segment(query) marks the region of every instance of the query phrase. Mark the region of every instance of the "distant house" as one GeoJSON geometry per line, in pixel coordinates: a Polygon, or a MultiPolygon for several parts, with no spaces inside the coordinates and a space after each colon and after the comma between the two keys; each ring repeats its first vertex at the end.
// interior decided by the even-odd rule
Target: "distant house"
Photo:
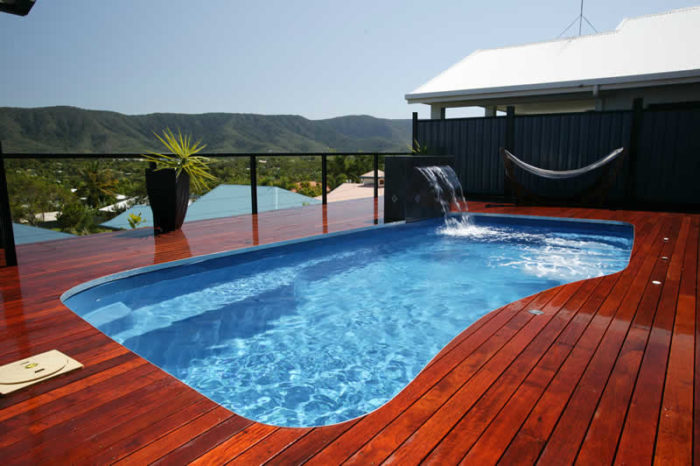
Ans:
{"type": "Polygon", "coordinates": [[[136,197],[127,198],[125,195],[119,194],[116,197],[117,202],[113,204],[98,209],[103,212],[114,212],[122,209],[127,208],[135,203],[137,199],[136,197]]]}
{"type": "MultiPolygon", "coordinates": [[[[247,214],[251,213],[250,185],[220,185],[190,204],[185,220],[187,222],[247,214]]],[[[258,208],[259,212],[299,207],[306,205],[318,204],[321,202],[316,199],[273,186],[257,186],[258,208]]],[[[128,220],[130,214],[140,215],[142,222],[138,227],[153,227],[153,221],[150,206],[140,204],[131,207],[114,218],[100,225],[106,228],[117,229],[126,229],[130,228],[128,220]]]]}
{"type": "Polygon", "coordinates": [[[700,30],[700,7],[694,7],[623,20],[615,31],[522,45],[476,51],[405,96],[408,103],[430,104],[432,119],[445,118],[445,109],[449,107],[484,107],[487,116],[495,115],[497,110],[505,111],[508,106],[513,106],[517,114],[615,110],[631,109],[635,98],[642,98],[645,105],[700,101],[700,30]]]}
{"type": "MultiPolygon", "coordinates": [[[[370,171],[360,176],[361,183],[366,186],[374,186],[374,171],[370,171]]],[[[378,170],[378,186],[384,186],[384,173],[382,170],[378,170]]]]}
{"type": "MultiPolygon", "coordinates": [[[[361,183],[343,183],[327,194],[327,202],[335,202],[373,197],[374,193],[374,171],[370,171],[360,176],[361,183]]],[[[384,192],[384,171],[378,170],[378,196],[383,196],[384,192]]],[[[317,196],[316,199],[321,199],[321,196],[317,196]]]]}

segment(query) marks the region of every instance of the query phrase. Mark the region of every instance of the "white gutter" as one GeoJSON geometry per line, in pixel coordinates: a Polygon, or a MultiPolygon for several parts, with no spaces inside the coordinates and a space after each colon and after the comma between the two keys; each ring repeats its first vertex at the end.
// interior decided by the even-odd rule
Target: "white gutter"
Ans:
{"type": "Polygon", "coordinates": [[[541,83],[488,88],[455,90],[423,93],[411,93],[404,95],[408,103],[433,103],[450,102],[466,100],[506,98],[539,95],[581,93],[597,93],[606,90],[610,90],[700,82],[700,69],[607,78],[594,78],[582,80],[548,83],[541,83]]]}

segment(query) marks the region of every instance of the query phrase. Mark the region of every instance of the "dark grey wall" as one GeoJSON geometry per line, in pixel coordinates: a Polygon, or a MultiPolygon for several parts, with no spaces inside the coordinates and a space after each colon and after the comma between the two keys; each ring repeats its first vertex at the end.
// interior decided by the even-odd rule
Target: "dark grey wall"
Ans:
{"type": "MultiPolygon", "coordinates": [[[[700,123],[700,107],[640,111],[635,118],[635,111],[619,111],[540,115],[514,116],[512,124],[512,152],[521,159],[535,166],[556,170],[574,169],[587,165],[603,157],[616,148],[624,146],[627,152],[608,199],[611,203],[675,205],[686,206],[700,204],[700,123]]],[[[505,194],[503,166],[498,149],[507,146],[508,134],[507,116],[496,117],[443,120],[418,120],[415,126],[415,139],[434,153],[454,155],[456,171],[467,195],[500,196],[505,194]]],[[[536,190],[547,186],[552,189],[551,183],[523,173],[522,183],[536,190]]],[[[575,180],[566,184],[570,187],[585,180],[575,180]]]]}
{"type": "Polygon", "coordinates": [[[634,197],[642,202],[690,204],[700,204],[700,108],[696,109],[645,111],[641,122],[638,140],[638,169],[634,184],[634,197]]]}
{"type": "Polygon", "coordinates": [[[455,156],[455,171],[459,177],[465,193],[488,194],[503,194],[503,165],[499,153],[499,148],[505,145],[506,125],[505,117],[488,117],[486,118],[472,118],[445,120],[423,120],[418,122],[416,139],[422,144],[426,145],[432,150],[430,152],[455,156]]]}
{"type": "MultiPolygon", "coordinates": [[[[567,170],[587,166],[620,147],[629,148],[633,115],[631,111],[623,112],[593,112],[574,114],[535,115],[515,117],[514,145],[512,151],[517,157],[535,166],[555,170],[567,170]]],[[[573,192],[594,180],[595,174],[585,179],[571,179],[553,183],[525,173],[518,173],[522,183],[536,192],[545,192],[549,189],[566,189],[573,192]]],[[[624,198],[627,169],[626,165],[617,178],[615,186],[610,195],[611,200],[620,201],[624,198]]],[[[629,164],[629,158],[623,162],[629,164]]]]}

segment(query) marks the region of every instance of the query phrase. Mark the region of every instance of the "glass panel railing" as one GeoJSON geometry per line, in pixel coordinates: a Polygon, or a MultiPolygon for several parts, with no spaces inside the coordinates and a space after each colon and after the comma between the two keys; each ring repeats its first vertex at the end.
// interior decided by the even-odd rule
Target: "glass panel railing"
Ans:
{"type": "MultiPolygon", "coordinates": [[[[363,198],[370,198],[374,196],[374,156],[358,155],[333,155],[328,157],[328,183],[330,190],[327,197],[328,203],[363,198]]],[[[384,181],[383,172],[379,172],[378,185],[380,189],[379,195],[383,194],[383,183],[384,181]]],[[[381,159],[380,170],[384,167],[381,159]]]]}
{"type": "MultiPolygon", "coordinates": [[[[153,227],[153,217],[146,190],[146,171],[149,163],[141,159],[97,154],[88,158],[64,158],[60,155],[46,156],[27,154],[6,159],[5,163],[10,204],[16,245],[111,231],[153,227]]],[[[251,214],[252,210],[251,168],[255,169],[257,212],[303,207],[322,203],[323,157],[319,155],[232,155],[211,157],[210,171],[217,179],[204,189],[192,188],[185,222],[251,214]],[[251,157],[255,157],[255,166],[251,166],[251,157]]],[[[375,157],[371,155],[327,154],[326,159],[327,201],[331,202],[373,197],[375,157]]],[[[380,197],[383,190],[383,172],[379,173],[378,185],[380,197]]],[[[379,157],[378,168],[383,169],[383,157],[379,157]]]]}
{"type": "Polygon", "coordinates": [[[27,156],[27,158],[5,160],[9,198],[16,244],[21,244],[67,238],[73,236],[104,232],[116,229],[108,223],[115,217],[136,206],[145,205],[146,196],[144,171],[147,166],[145,162],[133,159],[37,159],[27,156]]]}
{"type": "Polygon", "coordinates": [[[239,157],[210,158],[209,169],[215,180],[209,182],[207,189],[191,189],[190,202],[185,220],[187,222],[242,215],[251,214],[250,165],[249,156],[237,156],[239,157]]]}
{"type": "Polygon", "coordinates": [[[258,202],[258,208],[259,212],[292,208],[297,208],[312,205],[320,204],[322,191],[321,184],[321,156],[312,156],[301,155],[297,156],[261,156],[257,158],[258,202]]]}

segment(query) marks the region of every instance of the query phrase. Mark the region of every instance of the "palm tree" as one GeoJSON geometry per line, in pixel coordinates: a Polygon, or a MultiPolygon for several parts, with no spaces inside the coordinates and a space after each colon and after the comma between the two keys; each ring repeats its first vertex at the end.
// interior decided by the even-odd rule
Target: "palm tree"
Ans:
{"type": "Polygon", "coordinates": [[[98,208],[113,202],[116,195],[116,189],[119,182],[112,169],[105,168],[101,168],[99,162],[95,161],[90,161],[78,170],[80,176],[80,180],[77,193],[80,197],[85,198],[86,203],[93,208],[98,208]]]}

